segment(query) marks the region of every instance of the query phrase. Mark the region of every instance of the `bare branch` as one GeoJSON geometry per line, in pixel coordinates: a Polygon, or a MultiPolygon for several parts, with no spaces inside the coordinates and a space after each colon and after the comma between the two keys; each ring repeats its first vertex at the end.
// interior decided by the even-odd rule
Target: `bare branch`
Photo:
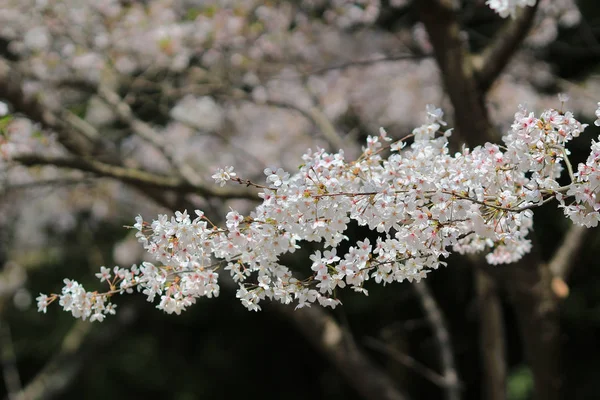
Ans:
{"type": "Polygon", "coordinates": [[[56,132],[61,143],[73,153],[81,155],[88,155],[95,154],[98,150],[98,143],[93,142],[89,137],[76,130],[72,129],[68,122],[73,122],[73,114],[65,110],[59,109],[50,109],[47,105],[43,104],[34,97],[27,97],[22,89],[22,76],[14,69],[9,67],[7,64],[0,61],[0,92],[3,98],[7,99],[15,108],[15,110],[23,114],[32,120],[40,123],[43,128],[56,132]]]}
{"type": "Polygon", "coordinates": [[[439,351],[442,371],[443,376],[446,383],[446,399],[451,400],[457,400],[461,398],[459,386],[459,380],[455,361],[450,340],[450,336],[440,309],[437,304],[425,282],[424,281],[412,285],[418,295],[419,300],[425,313],[427,319],[433,331],[439,351]]]}
{"type": "Polygon", "coordinates": [[[150,125],[143,121],[136,118],[129,105],[115,92],[103,85],[98,87],[98,95],[103,100],[116,112],[121,121],[127,124],[133,131],[136,134],[151,144],[160,151],[172,166],[176,169],[177,173],[191,185],[198,186],[202,184],[199,174],[190,167],[190,165],[183,162],[175,155],[171,147],[150,125]]]}
{"type": "Polygon", "coordinates": [[[341,71],[352,68],[359,67],[366,67],[377,64],[390,62],[394,62],[408,60],[414,60],[416,61],[433,57],[433,54],[410,54],[402,53],[371,59],[349,61],[334,65],[321,67],[314,66],[306,69],[302,72],[297,74],[287,74],[279,76],[275,76],[268,78],[271,80],[276,80],[295,79],[308,76],[321,75],[331,71],[341,71]]]}
{"type": "Polygon", "coordinates": [[[14,400],[29,400],[34,399],[45,400],[59,397],[74,380],[85,365],[86,360],[98,353],[108,344],[121,337],[122,332],[136,319],[136,309],[128,305],[120,314],[116,321],[92,332],[91,323],[82,321],[77,321],[65,337],[59,350],[43,368],[24,388],[14,400]]]}
{"type": "MultiPolygon", "coordinates": [[[[478,268],[474,270],[475,276],[475,283],[477,291],[480,335],[481,361],[483,368],[482,398],[493,400],[504,400],[506,397],[506,375],[507,371],[504,326],[501,306],[500,302],[494,281],[483,271],[478,268]]],[[[484,262],[480,258],[478,262],[484,262]]]]}
{"type": "Polygon", "coordinates": [[[17,368],[14,347],[9,326],[6,320],[0,318],[0,340],[1,350],[0,355],[4,380],[9,400],[15,400],[17,395],[21,390],[21,379],[17,368]]]}
{"type": "Polygon", "coordinates": [[[8,184],[0,190],[4,193],[15,191],[32,189],[46,187],[50,187],[54,188],[63,187],[74,186],[82,184],[92,184],[93,180],[89,177],[75,178],[67,178],[45,179],[28,182],[12,184],[8,184]]]}
{"type": "Polygon", "coordinates": [[[483,95],[479,89],[469,55],[460,36],[461,29],[454,9],[447,1],[435,0],[422,0],[417,3],[420,17],[425,26],[434,49],[434,54],[441,71],[441,76],[446,90],[454,107],[455,126],[459,138],[473,146],[487,142],[493,142],[495,138],[495,133],[489,121],[483,95]]]}
{"type": "Polygon", "coordinates": [[[516,315],[526,357],[534,377],[534,399],[557,400],[563,398],[561,394],[563,385],[561,378],[560,335],[559,313],[557,298],[551,287],[552,275],[548,266],[542,262],[534,247],[533,251],[515,263],[506,265],[501,268],[487,267],[486,272],[493,276],[496,283],[508,292],[509,298],[516,315]]]}
{"type": "Polygon", "coordinates": [[[81,359],[83,347],[90,333],[91,324],[87,322],[77,321],[64,338],[61,347],[57,353],[44,367],[23,389],[13,400],[46,399],[50,399],[62,393],[71,383],[81,369],[83,363],[81,359]]]}
{"type": "Polygon", "coordinates": [[[283,101],[267,100],[264,104],[269,106],[287,109],[295,111],[299,113],[307,119],[319,129],[329,144],[336,150],[342,149],[347,146],[343,138],[339,135],[331,122],[321,110],[316,107],[311,107],[308,111],[300,107],[283,101]]]}
{"type": "Polygon", "coordinates": [[[61,157],[34,155],[21,155],[13,158],[13,161],[26,166],[30,166],[51,165],[59,167],[69,168],[93,173],[99,176],[114,178],[126,183],[132,184],[136,186],[141,186],[171,190],[182,193],[195,193],[207,197],[230,199],[236,198],[256,200],[256,196],[247,190],[235,190],[197,185],[193,185],[185,181],[180,178],[155,174],[142,170],[122,167],[105,163],[89,158],[61,157]]]}
{"type": "Polygon", "coordinates": [[[567,278],[576,260],[576,255],[581,249],[585,239],[593,230],[577,225],[573,225],[564,236],[560,246],[553,256],[549,264],[550,270],[554,276],[559,277],[563,280],[567,278]]]}
{"type": "Polygon", "coordinates": [[[487,92],[494,82],[505,68],[508,63],[517,50],[529,31],[532,25],[538,5],[541,1],[536,1],[534,6],[524,8],[515,19],[508,22],[506,27],[496,34],[496,38],[494,42],[489,45],[480,56],[473,56],[474,68],[479,90],[483,93],[487,92]]]}
{"type": "Polygon", "coordinates": [[[411,369],[432,383],[443,389],[448,389],[453,385],[448,382],[446,378],[435,371],[429,368],[412,357],[399,351],[390,345],[382,342],[373,338],[367,338],[366,343],[367,346],[384,354],[401,364],[411,369]]]}
{"type": "Polygon", "coordinates": [[[346,379],[348,383],[365,399],[372,400],[399,400],[409,398],[397,388],[387,374],[374,364],[332,317],[323,310],[316,307],[306,308],[296,311],[292,308],[278,303],[272,303],[271,307],[294,323],[299,330],[336,368],[346,379]]]}

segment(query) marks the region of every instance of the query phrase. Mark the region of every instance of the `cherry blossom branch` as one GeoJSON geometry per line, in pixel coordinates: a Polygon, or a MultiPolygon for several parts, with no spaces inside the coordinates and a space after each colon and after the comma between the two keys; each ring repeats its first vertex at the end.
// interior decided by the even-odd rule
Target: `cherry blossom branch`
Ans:
{"type": "MultiPolygon", "coordinates": [[[[346,162],[342,153],[328,154],[323,150],[305,155],[306,162],[294,176],[282,170],[264,169],[270,187],[239,179],[231,166],[220,170],[212,177],[222,186],[232,180],[261,188],[263,204],[258,207],[255,215],[244,217],[232,210],[227,216],[227,229],[219,229],[196,209],[197,218],[192,221],[187,212],[178,212],[170,221],[163,215],[149,225],[139,217],[135,226],[139,231],[138,236],[144,247],[162,263],[183,273],[192,265],[200,274],[192,280],[186,279],[181,289],[163,288],[164,278],[150,264],[150,287],[144,285],[151,301],[157,293],[167,290],[159,309],[169,305],[169,312],[181,312],[198,297],[218,292],[215,274],[205,275],[201,267],[212,257],[228,261],[227,268],[240,285],[238,296],[250,310],[259,310],[258,302],[265,298],[277,298],[286,304],[298,299],[298,308],[318,300],[321,305],[335,306],[340,303],[333,289],[347,285],[366,294],[363,284],[371,275],[377,283],[421,279],[432,269],[444,264],[439,257],[447,257],[449,247],[460,252],[471,252],[489,247],[495,248],[488,256],[489,263],[503,263],[515,261],[530,250],[530,242],[525,238],[532,225],[530,207],[538,206],[555,197],[542,198],[542,193],[556,195],[561,205],[574,221],[590,226],[597,224],[600,215],[577,204],[567,205],[556,180],[560,175],[561,148],[585,128],[577,120],[547,109],[539,120],[523,111],[517,114],[513,132],[506,136],[504,152],[491,143],[452,157],[448,153],[446,135],[433,138],[442,123],[440,110],[427,109],[427,125],[415,129],[415,141],[409,150],[399,153],[402,143],[393,143],[387,160],[381,157],[382,141],[389,141],[383,130],[378,137],[368,137],[366,150],[356,161],[346,162]],[[302,282],[292,279],[289,269],[277,263],[280,253],[293,252],[300,240],[320,241],[324,238],[331,249],[311,255],[313,276],[302,282]],[[378,238],[375,250],[368,240],[357,243],[342,260],[336,253],[337,244],[344,239],[343,232],[351,219],[387,235],[378,238]],[[246,284],[245,280],[253,272],[258,272],[258,284],[246,284]],[[268,246],[263,240],[264,233],[271,238],[268,246]],[[462,193],[474,192],[475,199],[462,193]],[[472,207],[469,203],[479,204],[486,207],[472,207]],[[495,205],[485,200],[495,198],[495,205]],[[433,173],[437,178],[424,178],[433,173]],[[524,204],[520,209],[510,206],[524,204]]],[[[595,197],[589,194],[597,189],[589,186],[595,179],[600,152],[594,151],[587,163],[578,167],[577,181],[561,190],[575,197],[575,203],[585,201],[596,208],[595,197]]],[[[68,308],[85,317],[96,311],[104,311],[95,292],[90,292],[84,302],[68,308]]],[[[62,296],[78,295],[83,289],[76,283],[68,282],[62,296]]],[[[48,296],[40,295],[40,308],[46,310],[48,296]]],[[[138,272],[132,268],[131,284],[138,272]]]]}
{"type": "Polygon", "coordinates": [[[506,207],[480,200],[458,193],[454,191],[450,191],[442,190],[441,192],[445,194],[451,195],[458,198],[465,200],[496,210],[515,213],[519,213],[524,211],[533,209],[545,204],[555,199],[554,194],[557,193],[562,193],[567,191],[570,187],[562,187],[550,192],[550,196],[537,203],[529,204],[525,206],[519,207],[506,207]]]}
{"type": "MultiPolygon", "coordinates": [[[[275,300],[287,305],[297,301],[297,308],[308,307],[314,303],[333,308],[340,304],[336,290],[346,287],[367,294],[364,283],[371,278],[377,283],[420,281],[432,270],[442,265],[450,250],[467,253],[493,248],[487,257],[489,263],[508,263],[516,261],[532,250],[530,242],[526,237],[532,226],[532,212],[515,212],[481,207],[469,200],[457,198],[454,194],[471,193],[485,204],[493,198],[506,209],[523,201],[539,205],[543,194],[555,194],[561,171],[561,148],[586,127],[570,116],[554,110],[545,110],[539,119],[522,109],[516,114],[513,130],[504,137],[504,149],[489,143],[453,156],[449,155],[447,135],[435,137],[443,121],[441,111],[428,106],[425,125],[414,129],[414,143],[403,152],[401,144],[391,144],[390,154],[383,158],[381,141],[390,141],[383,130],[378,137],[369,137],[364,153],[355,161],[346,161],[342,152],[331,154],[322,149],[304,154],[304,163],[293,176],[282,170],[265,169],[267,186],[240,179],[230,166],[212,176],[222,186],[231,180],[261,187],[263,202],[246,218],[232,209],[226,216],[226,229],[217,227],[198,209],[194,220],[185,212],[177,212],[170,218],[163,214],[150,223],[136,217],[137,237],[147,251],[177,276],[175,284],[150,262],[127,270],[115,266],[121,292],[129,290],[135,282],[152,303],[157,295],[161,298],[158,308],[168,313],[180,313],[201,297],[213,297],[219,295],[218,274],[205,268],[212,259],[225,260],[229,272],[239,287],[236,295],[249,310],[258,311],[262,300],[275,300]],[[303,281],[295,279],[289,268],[279,263],[281,255],[294,252],[302,241],[325,242],[324,252],[317,250],[310,255],[312,275],[303,281]],[[351,219],[378,232],[375,244],[366,239],[349,248],[344,256],[336,253],[351,219]],[[245,282],[253,273],[257,280],[245,282]],[[339,193],[334,197],[320,195],[339,193]]],[[[580,164],[566,195],[575,197],[573,204],[565,205],[564,196],[556,196],[567,215],[577,223],[595,227],[600,219],[594,196],[600,176],[600,144],[595,142],[586,164],[580,164]]],[[[96,292],[87,292],[77,282],[66,280],[59,303],[76,317],[102,321],[107,313],[114,314],[114,306],[96,292]]],[[[514,291],[530,312],[539,297],[514,291]]],[[[42,294],[37,298],[39,310],[45,311],[50,297],[42,294]]],[[[109,280],[109,271],[102,267],[99,278],[109,280]]],[[[531,283],[531,275],[515,281],[531,283]]]]}

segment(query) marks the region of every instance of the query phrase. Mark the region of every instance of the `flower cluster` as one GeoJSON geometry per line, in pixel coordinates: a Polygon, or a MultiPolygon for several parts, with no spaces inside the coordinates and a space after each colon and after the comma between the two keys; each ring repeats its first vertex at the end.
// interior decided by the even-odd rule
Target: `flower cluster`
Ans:
{"type": "Polygon", "coordinates": [[[487,0],[486,3],[488,6],[502,17],[505,18],[509,16],[509,15],[514,18],[516,11],[517,7],[535,6],[536,0],[487,0]]]}
{"type": "MultiPolygon", "coordinates": [[[[89,318],[90,322],[97,321],[102,322],[107,314],[115,314],[115,310],[116,306],[108,300],[110,294],[100,294],[96,292],[87,292],[83,286],[77,282],[69,279],[64,279],[65,284],[60,295],[54,294],[50,296],[42,294],[37,298],[38,310],[45,313],[49,304],[58,299],[59,305],[66,311],[72,313],[73,317],[85,320],[89,318]]],[[[127,273],[123,268],[123,273],[127,273]]]]}
{"type": "MultiPolygon", "coordinates": [[[[546,109],[539,118],[521,106],[502,146],[489,143],[450,156],[447,145],[450,131],[439,131],[445,124],[441,110],[428,106],[425,124],[395,143],[382,128],[379,136],[369,137],[360,158],[347,162],[342,151],[332,154],[322,149],[307,152],[297,173],[291,175],[281,170],[265,169],[268,186],[254,185],[262,189],[262,203],[247,217],[233,210],[227,214],[224,228],[216,226],[198,209],[193,220],[184,210],[170,218],[163,214],[150,223],[137,216],[135,227],[139,240],[160,266],[148,263],[127,270],[115,267],[112,281],[110,271],[103,267],[97,277],[110,285],[110,291],[102,294],[86,292],[78,283],[67,280],[62,295],[40,296],[37,304],[42,312],[50,302],[58,298],[60,305],[75,316],[100,321],[115,308],[108,301],[113,294],[133,291],[134,286],[152,302],[160,295],[159,309],[178,314],[200,297],[219,295],[218,270],[227,271],[238,285],[237,296],[248,310],[259,310],[261,301],[267,299],[287,304],[295,302],[298,308],[317,304],[334,307],[340,304],[336,289],[347,287],[366,294],[365,283],[371,279],[380,284],[419,280],[444,263],[451,250],[461,253],[488,250],[487,261],[494,264],[515,262],[531,249],[527,235],[532,227],[532,209],[556,198],[568,217],[580,225],[596,226],[600,218],[595,194],[600,186],[600,143],[594,141],[589,159],[574,172],[568,157],[567,143],[586,128],[569,113],[546,109]],[[296,276],[279,260],[283,254],[294,252],[304,242],[320,242],[324,247],[311,254],[309,276],[296,276]],[[375,236],[357,241],[342,255],[338,245],[349,238],[344,234],[351,220],[372,230],[375,236]],[[560,187],[558,180],[565,164],[572,184],[560,187]]],[[[229,167],[213,176],[221,185],[228,180],[240,181],[229,167]]]]}

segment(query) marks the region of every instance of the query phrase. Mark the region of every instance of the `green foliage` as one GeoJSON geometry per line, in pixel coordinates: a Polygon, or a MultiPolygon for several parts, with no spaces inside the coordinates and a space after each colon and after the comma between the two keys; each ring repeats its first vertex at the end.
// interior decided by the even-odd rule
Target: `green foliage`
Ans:
{"type": "Polygon", "coordinates": [[[0,119],[0,135],[3,136],[7,136],[7,134],[6,130],[13,119],[12,115],[9,114],[1,118],[0,119]]]}
{"type": "Polygon", "coordinates": [[[522,365],[513,370],[508,377],[507,392],[509,400],[525,400],[530,399],[533,393],[533,376],[529,367],[522,365]]]}

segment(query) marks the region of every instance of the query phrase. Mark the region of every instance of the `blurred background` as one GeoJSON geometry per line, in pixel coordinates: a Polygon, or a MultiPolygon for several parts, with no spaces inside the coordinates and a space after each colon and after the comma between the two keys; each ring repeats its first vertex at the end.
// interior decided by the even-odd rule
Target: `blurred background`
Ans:
{"type": "MultiPolygon", "coordinates": [[[[118,297],[118,313],[101,324],[77,321],[54,306],[45,315],[36,311],[35,296],[61,289],[65,276],[101,288],[94,276],[102,265],[126,267],[148,259],[129,227],[138,213],[148,221],[160,214],[199,207],[217,224],[231,207],[247,214],[256,204],[256,191],[231,184],[220,190],[211,177],[217,168],[232,164],[241,177],[261,183],[265,167],[281,167],[294,172],[307,148],[343,149],[349,159],[360,154],[361,144],[383,126],[394,139],[405,136],[422,123],[426,104],[434,104],[446,111],[446,120],[458,129],[451,146],[498,141],[511,124],[520,103],[537,112],[547,108],[568,109],[590,126],[570,147],[574,165],[586,159],[590,143],[600,132],[593,124],[600,91],[600,8],[595,0],[538,0],[537,8],[520,9],[515,18],[501,19],[480,0],[445,1],[373,0],[95,0],[0,0],[0,321],[0,396],[7,399],[131,399],[149,397],[172,399],[403,399],[593,399],[598,397],[600,318],[600,237],[596,229],[575,229],[553,203],[535,211],[534,253],[516,266],[489,266],[476,257],[451,256],[447,268],[433,272],[423,284],[369,285],[370,296],[342,291],[343,308],[307,312],[269,305],[257,313],[248,312],[225,283],[218,299],[203,299],[180,316],[163,314],[138,295],[118,297]],[[472,94],[453,92],[452,82],[472,89],[481,114],[459,103],[472,94]],[[344,338],[334,349],[325,339],[328,325],[344,338]],[[485,123],[489,129],[476,138],[469,129],[470,121],[485,123]],[[471,66],[457,76],[450,66],[454,59],[471,66]],[[556,94],[567,93],[571,98],[563,107],[556,94]]],[[[307,274],[309,247],[285,259],[295,271],[307,274]]],[[[373,234],[354,225],[347,233],[351,240],[373,234]]]]}

